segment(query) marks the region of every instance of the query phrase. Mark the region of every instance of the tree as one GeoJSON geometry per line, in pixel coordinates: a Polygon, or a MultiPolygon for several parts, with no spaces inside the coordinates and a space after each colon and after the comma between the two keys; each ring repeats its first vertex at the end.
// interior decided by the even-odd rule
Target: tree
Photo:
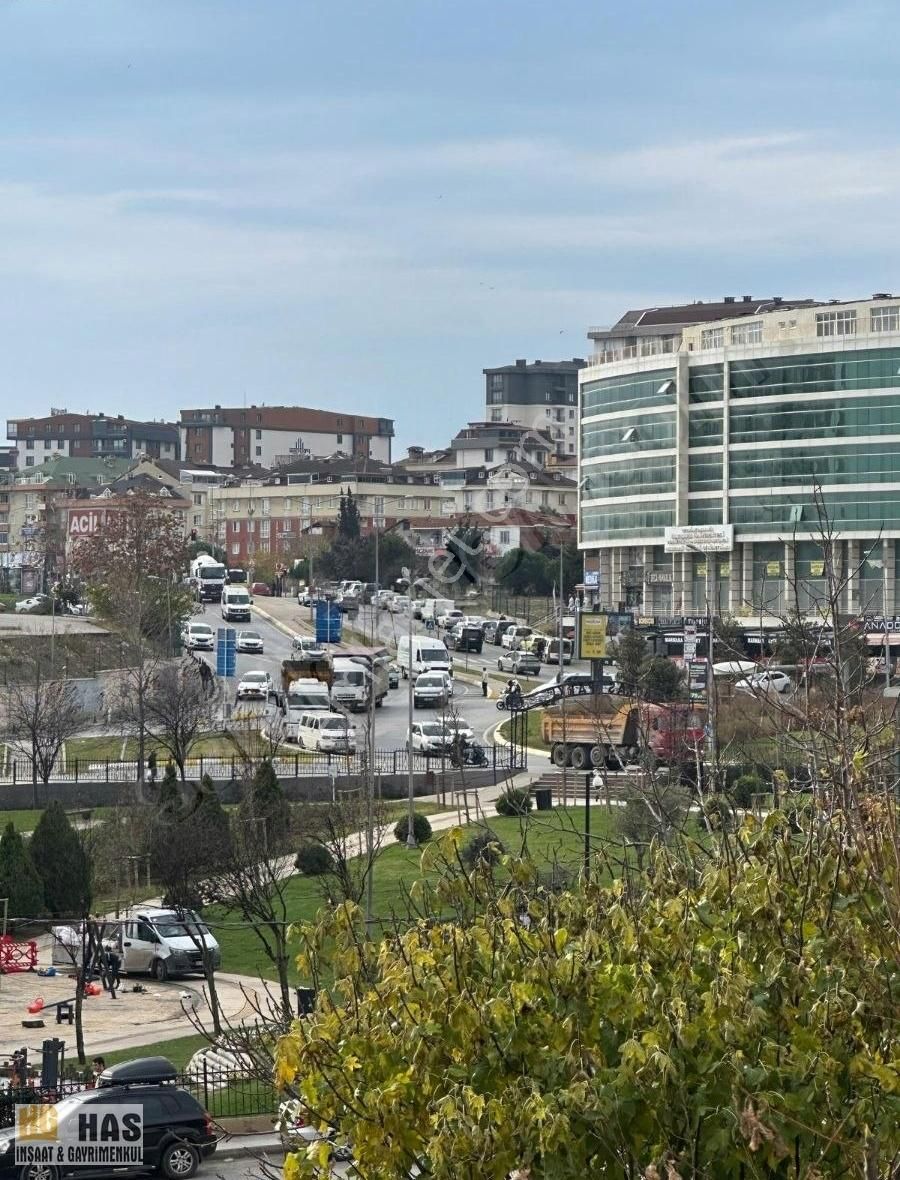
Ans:
{"type": "Polygon", "coordinates": [[[85,724],[85,716],[80,704],[75,684],[70,681],[48,679],[44,674],[40,659],[34,659],[26,669],[27,679],[11,681],[7,687],[7,728],[10,738],[23,743],[25,755],[31,765],[35,807],[37,803],[36,783],[40,781],[46,784],[50,778],[64,743],[79,733],[85,724]]]}
{"type": "MultiPolygon", "coordinates": [[[[363,1175],[505,1180],[513,1175],[552,1180],[599,1175],[707,1180],[716,1177],[894,1180],[900,1143],[900,1103],[895,1076],[894,983],[884,957],[892,918],[887,892],[871,891],[864,907],[851,900],[862,881],[871,881],[894,840],[882,840],[883,819],[850,841],[846,824],[815,821],[798,837],[778,812],[762,823],[747,819],[740,833],[740,856],[696,856],[689,873],[670,848],[658,846],[626,890],[593,880],[561,894],[542,889],[527,857],[507,862],[508,876],[479,871],[439,879],[423,918],[376,944],[366,941],[358,912],[348,905],[321,915],[301,931],[300,969],[306,978],[328,982],[329,1000],[279,1042],[275,1078],[287,1093],[300,1096],[316,1121],[338,1128],[363,1175]],[[467,892],[474,902],[468,920],[446,920],[447,900],[467,892]]],[[[288,1174],[311,1178],[321,1159],[295,1154],[288,1174]]],[[[461,830],[440,840],[448,860],[458,860],[461,830]]]]}
{"type": "Polygon", "coordinates": [[[41,814],[30,840],[30,852],[33,863],[42,882],[46,910],[54,917],[71,916],[80,917],[90,911],[92,896],[91,865],[83,844],[58,800],[52,800],[41,814]]]}
{"type": "Polygon", "coordinates": [[[353,497],[352,493],[349,489],[340,497],[338,524],[338,536],[344,540],[355,541],[360,538],[361,530],[361,519],[359,509],[353,497]]]}
{"type": "Polygon", "coordinates": [[[445,541],[447,555],[442,564],[442,577],[452,583],[464,583],[460,588],[464,589],[466,583],[474,585],[480,581],[483,556],[484,542],[482,530],[476,526],[464,523],[453,528],[448,534],[445,541]]]}
{"type": "Polygon", "coordinates": [[[139,491],[106,508],[101,530],[78,541],[72,555],[72,568],[84,579],[97,616],[119,634],[127,664],[124,671],[127,693],[133,700],[133,714],[138,741],[138,778],[143,779],[146,741],[146,701],[161,656],[173,653],[177,636],[194,609],[193,595],[180,581],[189,564],[181,519],[159,498],[139,491]]]}
{"type": "Polygon", "coordinates": [[[260,842],[274,851],[287,848],[291,839],[291,805],[285,796],[270,760],[265,758],[259,764],[239,804],[238,817],[243,826],[254,826],[260,831],[260,842]]]}
{"type": "Polygon", "coordinates": [[[364,896],[379,853],[387,833],[385,810],[382,803],[375,801],[370,815],[366,789],[349,787],[340,791],[335,801],[307,808],[302,812],[299,823],[305,842],[325,848],[332,863],[331,874],[317,878],[323,898],[332,906],[347,901],[359,904],[364,896]],[[370,818],[372,840],[369,844],[370,818]]]}
{"type": "Polygon", "coordinates": [[[647,659],[648,649],[646,641],[640,633],[629,627],[620,632],[616,640],[613,654],[619,669],[620,680],[626,692],[631,695],[637,694],[641,685],[643,667],[647,659]]]}
{"type": "Polygon", "coordinates": [[[218,562],[227,566],[228,562],[228,556],[225,549],[210,542],[206,541],[193,541],[187,547],[187,556],[189,562],[201,554],[207,554],[211,556],[218,562]]]}
{"type": "Polygon", "coordinates": [[[544,596],[549,594],[554,584],[552,564],[541,553],[523,549],[514,549],[505,554],[496,565],[494,573],[495,582],[513,595],[527,595],[544,596]]]}
{"type": "MultiPolygon", "coordinates": [[[[178,665],[166,664],[156,668],[144,702],[144,720],[146,733],[163,749],[168,752],[178,769],[181,779],[185,780],[185,765],[194,742],[210,728],[215,720],[216,702],[208,693],[206,685],[201,675],[199,661],[184,658],[178,665]]],[[[124,703],[125,714],[132,723],[137,721],[127,697],[124,703]]]]}
{"type": "Polygon", "coordinates": [[[643,696],[648,700],[654,702],[662,702],[680,699],[685,695],[685,682],[684,669],[665,657],[653,657],[646,661],[641,671],[641,683],[643,696]]]}
{"type": "Polygon", "coordinates": [[[28,848],[10,820],[0,837],[0,897],[6,897],[9,916],[13,918],[35,918],[44,912],[44,889],[28,848]]]}

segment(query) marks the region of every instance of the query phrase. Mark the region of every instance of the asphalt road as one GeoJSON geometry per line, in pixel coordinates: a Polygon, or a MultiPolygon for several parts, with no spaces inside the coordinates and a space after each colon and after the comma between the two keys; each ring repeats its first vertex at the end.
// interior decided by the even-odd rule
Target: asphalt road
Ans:
{"type": "MultiPolygon", "coordinates": [[[[269,671],[276,683],[280,683],[281,661],[291,656],[290,639],[280,630],[257,614],[254,606],[250,623],[226,625],[258,631],[264,642],[263,656],[238,653],[236,660],[236,677],[228,696],[233,700],[237,682],[243,673],[252,670],[269,671]]],[[[482,698],[480,686],[457,676],[454,688],[454,704],[461,717],[469,723],[480,742],[489,741],[492,728],[507,715],[497,711],[495,700],[482,698]]],[[[391,690],[382,707],[376,711],[376,745],[382,749],[399,749],[405,745],[408,723],[408,706],[407,681],[401,680],[400,688],[391,690]]],[[[498,648],[486,646],[482,656],[460,654],[455,656],[456,669],[463,670],[468,665],[468,671],[479,677],[484,666],[496,671],[498,648]]],[[[225,625],[218,604],[205,604],[195,620],[207,622],[213,629],[225,625]]],[[[435,709],[414,709],[415,720],[434,719],[435,709]]],[[[360,612],[358,626],[371,629],[371,620],[360,612]]],[[[215,655],[207,652],[198,654],[215,669],[215,655]]],[[[297,622],[308,620],[308,610],[297,607],[297,622]]],[[[402,632],[406,616],[397,616],[397,623],[402,632]]]]}

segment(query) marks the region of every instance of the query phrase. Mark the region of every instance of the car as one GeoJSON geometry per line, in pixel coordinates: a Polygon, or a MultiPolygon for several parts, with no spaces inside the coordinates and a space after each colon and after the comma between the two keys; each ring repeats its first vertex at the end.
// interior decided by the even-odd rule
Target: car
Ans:
{"type": "Polygon", "coordinates": [[[521,645],[523,641],[533,633],[532,628],[524,625],[513,624],[503,632],[500,645],[508,650],[517,650],[521,645]]]}
{"type": "Polygon", "coordinates": [[[536,676],[540,674],[540,662],[537,656],[532,653],[521,651],[513,651],[501,655],[497,661],[497,666],[500,671],[506,671],[525,676],[536,676]]]}
{"type": "Polygon", "coordinates": [[[215,637],[212,627],[204,623],[189,623],[180,634],[183,646],[190,652],[197,650],[214,650],[215,637]]]}
{"type": "Polygon", "coordinates": [[[320,643],[314,636],[302,635],[295,635],[292,639],[291,647],[293,652],[302,654],[303,656],[311,658],[321,658],[325,657],[327,653],[320,643]]]}
{"type": "Polygon", "coordinates": [[[734,660],[730,661],[718,662],[713,664],[713,673],[714,677],[742,676],[746,674],[751,674],[760,670],[758,664],[752,661],[742,660],[734,660]]]}
{"type": "Polygon", "coordinates": [[[460,740],[470,742],[474,740],[474,731],[471,725],[463,717],[448,717],[444,722],[444,726],[447,732],[450,733],[452,739],[458,736],[460,740]]]}
{"type": "Polygon", "coordinates": [[[253,582],[250,588],[251,595],[266,597],[271,596],[271,589],[269,585],[263,582],[253,582]]]}
{"type": "Polygon", "coordinates": [[[770,692],[782,694],[792,691],[793,683],[788,673],[776,670],[766,670],[744,676],[735,686],[736,691],[764,694],[770,692]]]}
{"type": "Polygon", "coordinates": [[[416,679],[414,685],[414,707],[422,707],[428,705],[436,707],[445,707],[452,698],[452,682],[447,672],[422,672],[416,679]]]}
{"type": "Polygon", "coordinates": [[[392,591],[386,589],[382,589],[375,592],[372,598],[372,602],[376,610],[388,610],[394,595],[392,591]]]}
{"type": "Polygon", "coordinates": [[[315,596],[309,588],[304,589],[299,591],[297,595],[297,599],[298,605],[305,606],[311,606],[315,596]]]}
{"type": "Polygon", "coordinates": [[[485,642],[496,645],[500,645],[502,637],[506,630],[515,625],[512,620],[501,619],[499,620],[488,620],[484,627],[484,638],[485,642]]]}
{"type": "Polygon", "coordinates": [[[400,667],[397,663],[392,661],[389,665],[388,670],[388,685],[391,689],[399,687],[402,672],[400,667]]]}
{"type": "MultiPolygon", "coordinates": [[[[388,601],[387,608],[389,612],[393,614],[400,613],[408,613],[411,607],[411,600],[409,596],[405,595],[394,594],[388,601]]],[[[420,618],[421,614],[416,615],[414,612],[414,617],[420,618]]]]}
{"type": "Polygon", "coordinates": [[[454,739],[453,734],[438,722],[413,722],[411,729],[407,731],[407,744],[411,746],[413,752],[427,755],[444,753],[450,750],[454,739]]]}
{"type": "Polygon", "coordinates": [[[453,627],[465,619],[464,613],[458,609],[453,609],[440,613],[435,620],[437,626],[442,629],[447,629],[453,627]]]}
{"type": "Polygon", "coordinates": [[[274,694],[274,688],[270,673],[259,670],[245,672],[238,683],[236,694],[238,700],[249,699],[257,699],[268,700],[270,696],[274,694]]]}
{"type": "Polygon", "coordinates": [[[210,1116],[192,1093],[177,1083],[177,1073],[173,1064],[164,1057],[144,1057],[110,1066],[100,1074],[94,1087],[68,1094],[54,1105],[58,1135],[75,1138],[82,1118],[96,1105],[129,1107],[140,1106],[143,1112],[143,1128],[140,1163],[101,1167],[86,1165],[59,1168],[42,1163],[15,1164],[16,1138],[14,1126],[0,1129],[0,1176],[29,1180],[54,1180],[62,1176],[113,1173],[117,1176],[130,1176],[155,1171],[170,1180],[186,1180],[195,1175],[201,1163],[216,1151],[217,1134],[210,1116]]]}
{"type": "Polygon", "coordinates": [[[50,600],[48,596],[43,594],[39,594],[17,601],[14,608],[16,613],[29,613],[44,609],[49,606],[50,600]]]}
{"type": "Polygon", "coordinates": [[[259,632],[252,630],[242,630],[237,632],[235,645],[236,651],[254,654],[262,654],[264,651],[264,642],[259,632]]]}

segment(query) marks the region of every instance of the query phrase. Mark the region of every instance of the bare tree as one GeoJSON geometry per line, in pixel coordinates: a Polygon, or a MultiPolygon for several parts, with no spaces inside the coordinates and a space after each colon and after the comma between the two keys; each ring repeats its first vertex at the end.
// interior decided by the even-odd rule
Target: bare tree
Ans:
{"type": "Polygon", "coordinates": [[[31,766],[33,783],[35,787],[33,805],[37,806],[37,781],[47,784],[65,742],[79,733],[85,722],[85,716],[79,701],[76,687],[72,682],[45,678],[40,661],[34,660],[27,680],[12,681],[7,687],[7,731],[11,739],[21,742],[31,766]]]}
{"type": "MultiPolygon", "coordinates": [[[[185,659],[176,664],[165,664],[156,668],[143,703],[145,731],[160,746],[168,752],[176,765],[181,779],[185,780],[185,768],[192,744],[212,727],[215,715],[215,702],[209,695],[196,660],[185,659]]],[[[126,703],[126,711],[131,707],[126,703]]]]}
{"type": "Polygon", "coordinates": [[[387,835],[386,810],[381,800],[375,800],[371,820],[371,844],[368,826],[370,821],[369,802],[365,785],[338,790],[332,803],[311,805],[302,812],[300,823],[302,838],[308,843],[320,846],[328,852],[332,867],[331,872],[315,877],[325,900],[334,905],[347,901],[360,904],[366,892],[370,875],[375,872],[375,862],[387,835]]]}

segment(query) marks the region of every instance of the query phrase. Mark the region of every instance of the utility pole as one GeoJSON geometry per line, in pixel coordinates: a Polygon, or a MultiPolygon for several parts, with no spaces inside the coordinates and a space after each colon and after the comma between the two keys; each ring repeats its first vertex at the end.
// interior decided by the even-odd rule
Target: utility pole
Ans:
{"type": "Polygon", "coordinates": [[[410,576],[409,587],[408,633],[408,664],[407,669],[408,691],[408,733],[407,750],[408,772],[408,826],[406,842],[407,849],[413,850],[418,846],[414,832],[415,792],[414,765],[412,731],[414,711],[414,696],[412,672],[413,656],[413,604],[414,586],[410,576]]]}

